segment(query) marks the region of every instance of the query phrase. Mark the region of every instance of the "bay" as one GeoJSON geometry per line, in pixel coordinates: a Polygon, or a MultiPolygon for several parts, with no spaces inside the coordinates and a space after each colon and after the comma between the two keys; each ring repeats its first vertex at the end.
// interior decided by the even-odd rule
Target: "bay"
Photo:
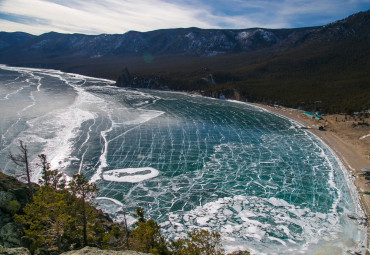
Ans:
{"type": "Polygon", "coordinates": [[[143,207],[148,216],[161,223],[163,233],[170,238],[185,237],[187,231],[199,228],[220,232],[226,249],[250,248],[258,252],[270,254],[308,254],[322,250],[344,251],[359,247],[364,240],[365,229],[346,216],[351,215],[363,216],[355,190],[342,164],[330,148],[306,130],[295,128],[298,124],[247,104],[170,92],[117,88],[112,81],[65,73],[54,70],[9,67],[0,65],[0,165],[3,172],[23,178],[21,170],[11,163],[7,156],[10,151],[15,151],[19,138],[29,145],[33,169],[32,177],[35,182],[40,178],[40,172],[36,165],[38,154],[43,153],[47,155],[53,169],[59,169],[68,178],[77,173],[83,173],[90,181],[98,183],[100,207],[114,218],[120,221],[125,212],[132,213],[137,206],[143,207]]]}

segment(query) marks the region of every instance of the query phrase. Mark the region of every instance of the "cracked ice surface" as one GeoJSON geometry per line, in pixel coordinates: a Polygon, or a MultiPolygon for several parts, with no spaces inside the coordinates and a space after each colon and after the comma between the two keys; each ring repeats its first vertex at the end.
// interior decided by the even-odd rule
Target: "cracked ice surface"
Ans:
{"type": "MultiPolygon", "coordinates": [[[[110,81],[50,70],[0,66],[0,136],[0,160],[2,169],[11,174],[17,170],[7,157],[10,149],[14,151],[18,139],[22,139],[31,145],[32,163],[36,164],[36,154],[46,153],[53,168],[58,168],[67,176],[83,172],[90,180],[98,184],[100,191],[98,201],[101,207],[116,219],[122,219],[124,212],[132,213],[137,206],[143,207],[148,215],[160,222],[166,236],[176,238],[184,236],[190,229],[201,228],[219,231],[228,247],[248,247],[260,252],[294,254],[298,252],[307,253],[313,245],[328,242],[344,250],[362,237],[362,230],[346,218],[346,214],[362,215],[358,209],[356,197],[352,196],[340,163],[331,150],[306,130],[292,128],[290,121],[245,104],[174,93],[144,90],[133,90],[114,87],[110,81]]],[[[40,175],[35,166],[33,177],[36,182],[40,175]]]]}

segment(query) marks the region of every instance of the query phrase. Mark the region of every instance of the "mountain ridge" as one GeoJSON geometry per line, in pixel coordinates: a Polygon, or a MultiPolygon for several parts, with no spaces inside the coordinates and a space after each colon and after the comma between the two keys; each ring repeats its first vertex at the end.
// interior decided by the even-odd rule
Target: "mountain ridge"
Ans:
{"type": "Polygon", "coordinates": [[[146,32],[130,31],[124,34],[105,34],[99,35],[65,34],[51,32],[36,36],[19,33],[9,34],[0,33],[0,62],[4,64],[33,67],[50,68],[102,78],[117,79],[126,67],[136,83],[117,84],[123,86],[128,86],[152,88],[164,88],[177,90],[198,91],[206,95],[218,96],[223,93],[234,97],[234,91],[240,95],[240,99],[270,103],[278,103],[292,107],[303,107],[310,110],[315,108],[330,112],[350,112],[370,109],[369,96],[370,44],[370,11],[354,14],[344,19],[323,26],[287,29],[267,29],[261,28],[239,29],[210,29],[190,28],[164,29],[146,32]],[[325,102],[320,105],[312,103],[319,101],[325,102]],[[210,83],[210,76],[216,78],[210,83]]]}
{"type": "Polygon", "coordinates": [[[271,29],[259,28],[237,29],[201,29],[196,27],[163,29],[146,32],[131,31],[121,34],[86,35],[77,33],[67,34],[52,32],[45,33],[38,36],[32,35],[22,32],[16,32],[12,33],[0,32],[0,62],[14,64],[22,64],[17,60],[21,55],[23,61],[28,61],[36,56],[49,59],[62,59],[74,57],[93,58],[99,58],[117,56],[134,56],[140,54],[163,55],[180,55],[202,57],[208,57],[223,54],[228,54],[248,52],[269,49],[274,49],[278,51],[294,48],[310,41],[324,40],[329,41],[341,40],[354,35],[358,32],[362,32],[364,26],[368,27],[370,11],[353,14],[345,19],[322,26],[287,29],[271,29]]]}
{"type": "Polygon", "coordinates": [[[323,26],[283,29],[252,28],[242,29],[202,29],[194,27],[186,28],[180,28],[162,29],[145,32],[129,31],[123,34],[112,34],[86,35],[78,33],[70,34],[65,34],[51,31],[37,36],[21,32],[8,33],[4,32],[0,32],[0,51],[1,55],[7,55],[5,51],[9,51],[13,53],[19,50],[24,53],[35,52],[53,53],[57,52],[93,58],[105,56],[135,54],[149,52],[154,55],[173,54],[179,54],[201,56],[211,56],[219,54],[228,53],[243,52],[267,48],[278,45],[283,45],[296,46],[316,36],[324,30],[328,30],[333,26],[340,26],[337,32],[340,32],[340,36],[346,36],[346,33],[355,32],[356,27],[352,26],[351,31],[345,26],[351,22],[350,20],[360,16],[369,16],[369,11],[352,15],[345,19],[323,26]]]}

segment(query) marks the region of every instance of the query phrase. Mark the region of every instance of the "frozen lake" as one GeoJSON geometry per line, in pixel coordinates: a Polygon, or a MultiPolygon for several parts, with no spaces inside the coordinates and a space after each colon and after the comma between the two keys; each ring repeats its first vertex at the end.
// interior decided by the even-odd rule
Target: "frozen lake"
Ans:
{"type": "Polygon", "coordinates": [[[305,130],[295,128],[291,121],[246,104],[167,92],[123,89],[113,86],[114,82],[51,70],[6,67],[0,64],[0,169],[6,173],[15,175],[20,172],[7,158],[9,151],[15,151],[19,138],[28,143],[32,157],[33,167],[32,179],[36,182],[40,176],[36,163],[37,154],[45,153],[54,169],[58,169],[68,176],[78,173],[84,173],[91,182],[96,182],[100,190],[98,201],[103,209],[116,219],[122,218],[122,209],[132,212],[138,206],[143,207],[148,215],[161,223],[164,235],[173,238],[183,236],[195,227],[221,232],[226,247],[248,247],[260,252],[271,254],[309,254],[324,247],[342,252],[355,246],[364,234],[364,230],[345,215],[361,215],[356,196],[351,196],[352,187],[348,182],[342,165],[332,151],[313,135],[305,130]]]}

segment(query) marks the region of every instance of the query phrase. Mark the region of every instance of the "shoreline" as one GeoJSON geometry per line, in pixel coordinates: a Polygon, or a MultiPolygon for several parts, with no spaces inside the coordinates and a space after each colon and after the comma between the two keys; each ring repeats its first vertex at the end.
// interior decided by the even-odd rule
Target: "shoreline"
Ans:
{"type": "MultiPolygon", "coordinates": [[[[370,153],[370,138],[369,133],[370,130],[368,126],[364,127],[366,132],[360,135],[356,135],[349,134],[348,127],[356,120],[346,120],[342,122],[337,122],[336,118],[344,116],[336,115],[331,115],[323,117],[327,120],[326,131],[320,131],[312,126],[319,124],[326,124],[325,121],[317,121],[303,115],[301,110],[294,109],[277,106],[271,106],[259,103],[245,103],[237,100],[237,102],[261,108],[269,112],[285,117],[306,127],[311,127],[307,130],[320,139],[325,145],[329,147],[338,158],[348,173],[347,178],[355,187],[357,191],[356,197],[359,199],[361,207],[366,219],[369,219],[370,215],[370,195],[365,194],[364,192],[370,190],[370,186],[365,179],[361,170],[363,168],[370,168],[370,161],[367,157],[370,153]],[[337,128],[343,123],[348,125],[343,128],[337,128]]],[[[369,222],[366,223],[367,233],[366,246],[369,247],[370,239],[369,222]]],[[[181,93],[193,96],[195,95],[187,92],[173,91],[166,91],[172,93],[181,93]]],[[[369,117],[365,120],[369,123],[369,117]]]]}
{"type": "MultiPolygon", "coordinates": [[[[351,130],[348,128],[339,128],[335,126],[339,115],[329,115],[322,117],[326,120],[321,121],[317,121],[302,114],[303,111],[295,109],[278,106],[271,106],[259,103],[248,103],[246,104],[261,108],[275,114],[280,115],[301,124],[308,129],[307,130],[320,139],[331,149],[341,162],[347,172],[348,178],[356,188],[360,206],[364,214],[365,219],[369,219],[370,215],[370,195],[363,193],[366,191],[370,190],[370,185],[365,183],[369,181],[365,179],[361,169],[370,167],[370,159],[367,158],[370,148],[370,136],[363,138],[362,132],[369,132],[369,128],[362,130],[356,134],[349,134],[351,130]],[[323,131],[316,129],[315,125],[325,125],[325,131],[323,131]]],[[[366,246],[370,247],[370,238],[369,221],[365,225],[367,229],[367,235],[366,246]]],[[[350,120],[346,127],[350,127],[350,124],[354,121],[350,120]]],[[[341,124],[344,122],[338,122],[341,124]]]]}
{"type": "MultiPolygon", "coordinates": [[[[306,111],[277,105],[272,106],[261,103],[244,102],[237,100],[226,100],[228,101],[245,104],[262,109],[278,116],[289,119],[293,124],[302,127],[319,139],[336,157],[345,177],[349,189],[354,201],[358,205],[358,209],[356,209],[358,224],[364,226],[366,233],[366,240],[362,240],[357,244],[363,246],[358,248],[365,250],[367,255],[370,254],[370,194],[365,194],[365,191],[370,191],[370,185],[365,183],[370,181],[365,179],[361,168],[370,168],[370,129],[367,124],[364,129],[353,132],[349,132],[350,127],[356,122],[356,118],[347,120],[347,115],[335,114],[325,115],[321,121],[313,119],[303,114],[306,111]],[[345,124],[344,128],[335,123],[341,123],[345,117],[345,124]],[[325,130],[320,130],[315,126],[324,126],[325,130]]],[[[178,93],[187,95],[204,97],[203,95],[180,91],[168,91],[171,93],[178,93]]],[[[365,122],[370,124],[370,117],[364,119],[365,122]]],[[[360,123],[359,118],[356,123],[360,123]]]]}
{"type": "MultiPolygon", "coordinates": [[[[366,225],[368,234],[367,243],[370,248],[370,229],[368,228],[370,225],[370,195],[365,194],[364,192],[370,190],[370,185],[365,183],[370,181],[365,179],[361,169],[366,168],[370,168],[370,128],[367,128],[367,133],[351,137],[346,135],[346,130],[339,130],[332,126],[335,126],[334,119],[337,120],[339,114],[333,114],[324,116],[324,120],[320,121],[310,118],[302,113],[306,111],[290,108],[282,106],[273,106],[261,103],[244,102],[236,100],[227,100],[230,101],[245,104],[260,108],[277,115],[288,119],[301,125],[318,138],[336,155],[347,172],[348,180],[355,186],[360,205],[361,208],[364,214],[364,218],[368,220],[366,225]],[[316,125],[321,125],[325,126],[325,130],[323,131],[316,128],[316,125]],[[363,143],[362,148],[358,148],[360,143],[363,143]]],[[[169,91],[167,92],[195,96],[192,93],[181,91],[169,91]]],[[[348,120],[349,124],[355,121],[352,120],[348,120]]],[[[370,123],[370,117],[365,120],[370,123]]],[[[197,96],[204,97],[203,95],[195,94],[197,96]]]]}

